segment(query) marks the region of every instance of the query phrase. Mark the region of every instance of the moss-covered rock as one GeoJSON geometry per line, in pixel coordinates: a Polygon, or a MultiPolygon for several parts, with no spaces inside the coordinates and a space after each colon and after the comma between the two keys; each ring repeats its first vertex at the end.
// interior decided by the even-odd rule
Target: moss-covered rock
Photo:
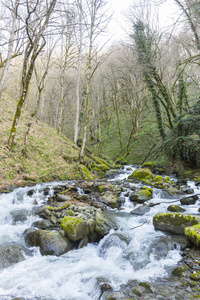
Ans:
{"type": "Polygon", "coordinates": [[[183,212],[186,210],[177,205],[170,205],[167,209],[168,211],[173,212],[183,212]]]}
{"type": "Polygon", "coordinates": [[[111,229],[117,230],[118,228],[118,227],[114,221],[102,212],[98,211],[97,211],[95,219],[95,231],[100,237],[104,237],[107,233],[108,234],[111,229]]]}
{"type": "Polygon", "coordinates": [[[105,204],[113,208],[118,208],[120,207],[120,203],[119,198],[116,194],[110,191],[106,191],[102,197],[101,196],[101,201],[105,204]]]}
{"type": "Polygon", "coordinates": [[[141,169],[134,170],[132,174],[128,176],[130,177],[127,178],[132,179],[136,181],[143,181],[148,179],[152,179],[153,178],[153,174],[152,173],[149,169],[145,168],[141,168],[141,169]]]}
{"type": "Polygon", "coordinates": [[[199,223],[200,221],[200,217],[187,214],[173,213],[159,213],[153,217],[153,224],[156,230],[158,230],[170,232],[177,234],[184,234],[184,230],[186,227],[195,225],[199,223]]]}
{"type": "Polygon", "coordinates": [[[173,269],[172,274],[175,276],[181,276],[184,272],[188,270],[188,266],[186,264],[185,266],[175,267],[177,268],[173,269]]]}
{"type": "Polygon", "coordinates": [[[144,203],[146,201],[151,199],[152,198],[152,194],[153,190],[150,188],[146,187],[142,187],[142,188],[138,190],[133,192],[131,196],[129,197],[131,201],[134,201],[140,203],[144,203]]]}
{"type": "Polygon", "coordinates": [[[200,281],[200,271],[199,271],[197,272],[196,272],[190,275],[190,278],[195,281],[200,281]]]}
{"type": "Polygon", "coordinates": [[[195,204],[198,199],[198,196],[196,195],[188,197],[182,197],[180,200],[181,204],[184,205],[191,205],[195,204]]]}
{"type": "Polygon", "coordinates": [[[185,231],[184,232],[186,237],[190,240],[199,248],[200,246],[200,224],[196,224],[198,225],[193,225],[195,226],[185,228],[185,231]]]}
{"type": "Polygon", "coordinates": [[[76,241],[81,239],[89,234],[89,229],[87,223],[80,217],[76,217],[66,216],[61,220],[61,224],[60,226],[62,230],[64,230],[65,233],[68,238],[73,241],[76,241]]]}
{"type": "Polygon", "coordinates": [[[149,185],[153,187],[162,189],[166,191],[166,192],[171,195],[184,193],[180,190],[180,187],[176,185],[173,181],[171,181],[169,177],[163,177],[159,175],[153,175],[151,171],[149,169],[145,168],[143,169],[138,169],[133,172],[128,178],[133,180],[136,181],[140,181],[147,185],[149,185]]]}
{"type": "Polygon", "coordinates": [[[32,247],[34,246],[38,246],[42,255],[54,255],[59,256],[67,252],[72,249],[72,245],[68,239],[63,237],[59,233],[51,231],[38,229],[38,230],[32,228],[28,228],[30,229],[25,230],[24,235],[25,240],[27,245],[32,247]]]}
{"type": "Polygon", "coordinates": [[[154,162],[150,161],[143,163],[141,167],[143,168],[147,168],[153,172],[155,171],[156,166],[154,162]]]}

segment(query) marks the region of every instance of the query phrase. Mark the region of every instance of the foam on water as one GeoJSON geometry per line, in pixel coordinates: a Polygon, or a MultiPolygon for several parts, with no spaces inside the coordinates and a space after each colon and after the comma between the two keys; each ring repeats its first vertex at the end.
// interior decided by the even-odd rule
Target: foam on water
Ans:
{"type": "MultiPolygon", "coordinates": [[[[150,250],[163,239],[170,244],[170,236],[158,231],[155,231],[152,222],[153,215],[159,212],[166,211],[168,204],[161,204],[158,206],[152,207],[150,211],[143,216],[136,216],[129,213],[134,208],[127,197],[124,209],[120,210],[112,210],[108,212],[117,223],[120,229],[116,232],[112,231],[97,244],[90,244],[82,249],[70,251],[60,257],[50,256],[42,256],[37,248],[33,248],[33,252],[32,256],[27,256],[25,260],[0,271],[0,300],[10,300],[16,297],[23,297],[28,300],[38,299],[43,300],[97,300],[100,296],[99,282],[103,280],[112,286],[114,290],[118,289],[121,285],[135,279],[142,281],[156,280],[156,278],[166,277],[171,267],[175,266],[181,258],[179,251],[171,247],[166,255],[160,257],[150,250]],[[100,255],[100,250],[104,245],[105,240],[110,238],[115,233],[122,235],[127,242],[119,244],[110,244],[103,250],[106,255],[100,255]]],[[[34,188],[20,188],[8,194],[0,195],[0,244],[13,241],[24,244],[23,237],[24,230],[30,226],[38,217],[30,214],[27,220],[13,224],[10,212],[16,209],[26,209],[30,211],[37,201],[38,206],[46,200],[42,190],[45,187],[50,185],[36,185],[34,194],[31,197],[26,195],[29,190],[34,188]]],[[[124,180],[133,170],[133,168],[128,171],[124,170],[122,175],[117,175],[114,180],[124,180]]],[[[162,195],[160,190],[154,190],[154,197],[153,201],[159,201],[162,195]]]]}

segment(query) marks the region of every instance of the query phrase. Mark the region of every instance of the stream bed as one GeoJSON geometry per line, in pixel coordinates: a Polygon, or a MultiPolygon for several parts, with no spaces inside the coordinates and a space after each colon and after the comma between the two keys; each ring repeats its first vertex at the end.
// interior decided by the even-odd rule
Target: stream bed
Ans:
{"type": "MultiPolygon", "coordinates": [[[[166,282],[171,276],[172,271],[182,259],[180,248],[182,241],[182,236],[175,236],[159,231],[155,231],[151,220],[155,214],[167,211],[168,201],[176,200],[171,197],[167,199],[165,193],[158,189],[153,189],[152,203],[166,202],[151,208],[148,212],[141,216],[136,216],[130,212],[141,205],[141,204],[134,205],[129,199],[129,193],[132,187],[140,184],[127,182],[126,179],[135,168],[128,166],[109,180],[122,187],[121,197],[125,200],[120,209],[108,209],[108,213],[118,226],[118,230],[112,230],[98,243],[91,243],[80,249],[72,250],[60,256],[42,256],[38,247],[27,248],[25,244],[23,233],[26,229],[31,227],[34,221],[40,220],[39,216],[34,214],[37,208],[45,204],[49,197],[53,195],[53,187],[63,183],[58,182],[39,184],[33,187],[18,188],[9,193],[0,195],[0,245],[7,243],[15,243],[28,249],[25,255],[26,259],[1,270],[0,271],[0,300],[7,300],[17,299],[38,300],[83,300],[114,299],[180,299],[175,297],[175,292],[167,297],[149,296],[142,298],[139,294],[131,297],[130,292],[135,282],[145,282],[151,285],[166,282]],[[23,220],[14,218],[15,212],[20,210],[28,213],[23,220]],[[44,188],[49,187],[48,195],[44,195],[44,188]],[[28,192],[34,189],[34,193],[30,196],[28,192]],[[100,288],[104,282],[104,289],[100,288]],[[108,290],[112,288],[112,293],[108,290]]],[[[198,214],[199,199],[195,205],[191,205],[186,208],[186,213],[198,214]]],[[[193,182],[188,182],[188,186],[194,189],[195,194],[199,191],[193,182]]],[[[177,287],[172,285],[171,290],[177,287]]],[[[187,294],[190,295],[190,289],[187,294]]]]}

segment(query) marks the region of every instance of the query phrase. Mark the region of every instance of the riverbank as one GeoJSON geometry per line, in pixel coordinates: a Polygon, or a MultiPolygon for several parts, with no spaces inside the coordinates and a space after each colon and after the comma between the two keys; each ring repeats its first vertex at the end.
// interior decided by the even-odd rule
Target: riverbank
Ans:
{"type": "MultiPolygon", "coordinates": [[[[0,229],[0,244],[15,252],[14,256],[17,260],[9,267],[4,267],[0,272],[0,291],[1,299],[10,300],[15,298],[33,300],[71,299],[72,295],[74,299],[89,300],[119,300],[158,299],[162,300],[189,299],[195,299],[199,297],[200,279],[190,277],[194,272],[198,272],[200,259],[199,252],[183,235],[176,235],[155,230],[152,220],[155,215],[161,212],[167,212],[171,201],[180,201],[184,194],[193,193],[191,186],[183,183],[170,182],[169,178],[158,176],[146,170],[146,184],[135,181],[136,176],[130,176],[134,168],[129,167],[112,175],[109,179],[79,180],[67,182],[39,183],[33,187],[19,188],[10,193],[0,195],[0,229]]],[[[185,209],[185,213],[198,214],[199,199],[195,204],[186,205],[178,204],[185,209]]],[[[9,254],[7,259],[0,261],[8,264],[9,254]]],[[[192,186],[197,192],[199,187],[192,186]]],[[[140,172],[136,170],[134,174],[140,172]]]]}

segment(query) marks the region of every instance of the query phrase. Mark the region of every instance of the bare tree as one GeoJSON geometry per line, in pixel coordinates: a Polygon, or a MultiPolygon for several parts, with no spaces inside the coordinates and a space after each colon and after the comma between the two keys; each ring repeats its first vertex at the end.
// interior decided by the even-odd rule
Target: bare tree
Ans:
{"type": "Polygon", "coordinates": [[[108,20],[105,21],[102,10],[105,4],[105,2],[101,0],[91,0],[86,2],[87,6],[85,11],[89,14],[83,15],[85,27],[86,25],[88,39],[86,68],[85,73],[85,88],[84,95],[85,113],[83,131],[83,139],[81,148],[80,153],[80,158],[82,158],[84,152],[87,136],[88,127],[89,121],[90,97],[91,97],[91,84],[94,74],[98,67],[102,63],[96,59],[96,63],[94,58],[97,58],[97,54],[98,52],[95,48],[95,41],[100,33],[104,30],[108,20]]]}
{"type": "Polygon", "coordinates": [[[33,72],[36,59],[43,49],[46,43],[44,35],[46,29],[49,23],[50,18],[54,10],[55,5],[57,0],[53,0],[49,2],[45,1],[45,2],[37,0],[36,3],[30,3],[26,0],[26,15],[25,20],[26,36],[27,40],[24,57],[23,67],[22,72],[21,89],[21,93],[20,98],[18,102],[9,137],[8,141],[8,145],[9,149],[12,149],[16,133],[16,129],[21,115],[22,108],[26,99],[29,87],[30,81],[32,77],[33,72]]]}

